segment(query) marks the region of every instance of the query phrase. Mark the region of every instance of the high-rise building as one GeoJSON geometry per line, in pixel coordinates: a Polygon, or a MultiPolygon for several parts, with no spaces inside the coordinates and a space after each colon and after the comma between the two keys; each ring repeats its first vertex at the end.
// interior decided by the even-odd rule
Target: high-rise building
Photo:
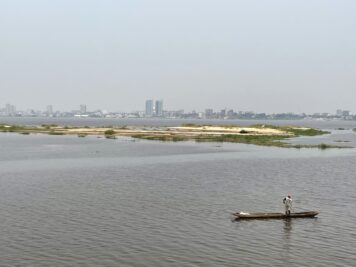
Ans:
{"type": "Polygon", "coordinates": [[[343,110],[342,115],[343,116],[349,116],[350,115],[350,111],[346,110],[343,110]]]}
{"type": "Polygon", "coordinates": [[[80,113],[83,114],[87,113],[87,107],[84,103],[83,105],[80,105],[80,113]]]}
{"type": "Polygon", "coordinates": [[[233,109],[231,109],[227,111],[227,116],[230,118],[232,118],[235,114],[233,109]]]}
{"type": "Polygon", "coordinates": [[[336,116],[342,116],[343,110],[339,109],[337,110],[336,111],[336,116]]]}
{"type": "Polygon", "coordinates": [[[336,112],[336,116],[343,117],[349,116],[350,115],[350,111],[346,110],[344,110],[338,109],[336,112]]]}
{"type": "Polygon", "coordinates": [[[149,117],[152,116],[153,116],[153,100],[151,99],[147,100],[146,99],[145,106],[145,116],[149,117]]]}
{"type": "Polygon", "coordinates": [[[14,116],[16,113],[16,108],[15,106],[10,104],[6,104],[5,111],[5,113],[9,116],[14,116]]]}
{"type": "Polygon", "coordinates": [[[209,109],[205,109],[205,117],[207,118],[211,118],[212,117],[214,112],[213,109],[207,108],[209,109]]]}
{"type": "Polygon", "coordinates": [[[163,100],[157,100],[155,103],[155,115],[158,116],[163,116],[163,100]]]}
{"type": "Polygon", "coordinates": [[[48,116],[53,115],[53,106],[52,105],[48,105],[46,108],[47,117],[48,116]]]}

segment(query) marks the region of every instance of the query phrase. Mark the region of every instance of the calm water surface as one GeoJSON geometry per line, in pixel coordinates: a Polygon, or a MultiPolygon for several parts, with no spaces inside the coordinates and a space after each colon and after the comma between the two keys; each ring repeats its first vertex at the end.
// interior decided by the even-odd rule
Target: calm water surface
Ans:
{"type": "MultiPolygon", "coordinates": [[[[92,137],[4,134],[0,135],[0,227],[2,231],[0,238],[0,266],[356,266],[356,193],[356,153],[355,149],[329,150],[268,148],[235,144],[197,143],[191,142],[173,143],[137,141],[127,138],[114,140],[92,137]],[[294,207],[296,211],[317,210],[321,212],[317,219],[305,219],[231,222],[230,213],[237,211],[283,211],[281,200],[287,193],[291,193],[295,199],[294,207]]],[[[352,145],[356,145],[356,134],[351,131],[334,131],[332,135],[321,137],[330,143],[341,139],[352,145]]],[[[317,142],[312,138],[306,138],[306,142],[317,142]]]]}

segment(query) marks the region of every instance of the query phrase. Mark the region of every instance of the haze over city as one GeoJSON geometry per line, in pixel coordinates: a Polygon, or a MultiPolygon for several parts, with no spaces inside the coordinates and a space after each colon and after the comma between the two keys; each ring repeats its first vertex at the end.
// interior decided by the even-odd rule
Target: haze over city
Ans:
{"type": "Polygon", "coordinates": [[[50,104],[61,110],[71,110],[83,102],[93,109],[106,109],[114,111],[142,110],[145,99],[164,99],[165,105],[173,109],[197,110],[231,108],[237,110],[252,110],[258,112],[294,112],[298,113],[333,112],[337,109],[355,110],[356,88],[355,72],[356,58],[356,18],[354,14],[356,2],[351,0],[335,1],[320,0],[295,2],[278,0],[264,1],[184,1],[90,1],[86,0],[18,1],[3,0],[0,4],[0,87],[1,95],[0,106],[11,103],[22,109],[30,108],[41,109],[50,104]]]}
{"type": "Polygon", "coordinates": [[[0,0],[0,230],[0,266],[73,267],[123,266],[186,267],[192,266],[255,267],[355,266],[356,258],[356,178],[356,0],[67,0],[0,0]]]}

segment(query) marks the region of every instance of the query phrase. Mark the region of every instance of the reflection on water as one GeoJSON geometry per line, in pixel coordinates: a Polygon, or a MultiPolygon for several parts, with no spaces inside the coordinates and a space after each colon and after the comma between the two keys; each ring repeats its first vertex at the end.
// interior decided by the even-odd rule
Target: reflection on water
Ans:
{"type": "Polygon", "coordinates": [[[286,253],[289,254],[290,252],[292,239],[291,241],[292,221],[292,219],[288,218],[283,220],[284,222],[284,235],[283,237],[285,249],[286,253]]]}
{"type": "Polygon", "coordinates": [[[283,220],[284,224],[284,228],[283,226],[285,239],[285,240],[289,240],[291,235],[292,227],[292,219],[288,218],[283,220]]]}

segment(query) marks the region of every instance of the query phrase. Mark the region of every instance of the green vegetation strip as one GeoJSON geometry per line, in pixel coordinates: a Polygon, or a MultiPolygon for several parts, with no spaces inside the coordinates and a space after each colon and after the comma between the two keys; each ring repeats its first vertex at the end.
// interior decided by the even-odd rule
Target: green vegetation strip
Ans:
{"type": "MultiPolygon", "coordinates": [[[[325,134],[329,134],[330,132],[320,130],[320,129],[309,128],[305,128],[296,126],[282,126],[270,125],[258,124],[249,126],[229,125],[202,125],[190,123],[185,123],[187,124],[182,124],[181,127],[190,127],[197,128],[201,127],[202,128],[206,126],[214,126],[228,129],[239,128],[244,128],[273,129],[278,130],[290,133],[294,135],[295,136],[315,136],[325,134]]],[[[249,133],[246,131],[241,129],[240,133],[249,133]]]]}
{"type": "Polygon", "coordinates": [[[106,130],[104,133],[105,136],[110,136],[115,134],[116,132],[115,131],[110,129],[111,130],[106,130]]]}
{"type": "Polygon", "coordinates": [[[171,141],[175,142],[180,141],[187,141],[193,139],[185,136],[169,135],[160,134],[162,135],[139,134],[133,134],[135,135],[131,135],[131,137],[141,139],[149,140],[166,141],[171,141]]]}
{"type": "Polygon", "coordinates": [[[30,127],[14,125],[8,125],[0,124],[0,132],[25,132],[30,130],[34,130],[34,127],[30,127]]]}
{"type": "MultiPolygon", "coordinates": [[[[190,137],[171,134],[172,135],[161,134],[163,135],[141,134],[134,135],[131,137],[149,140],[172,141],[179,141],[194,140],[197,142],[227,142],[249,144],[264,146],[268,146],[288,148],[317,148],[321,149],[334,148],[350,148],[352,147],[324,144],[324,143],[312,145],[302,144],[291,144],[284,141],[285,139],[293,137],[304,136],[314,136],[326,134],[329,134],[329,132],[311,128],[305,128],[289,126],[260,125],[246,126],[246,128],[256,128],[277,129],[286,132],[286,135],[249,135],[247,131],[241,129],[240,134],[233,134],[213,135],[203,134],[190,137]]],[[[213,126],[211,125],[201,125],[189,123],[190,124],[182,124],[181,127],[196,127],[213,126]]],[[[227,128],[237,128],[235,127],[244,128],[236,125],[218,125],[218,127],[227,128]]]]}
{"type": "MultiPolygon", "coordinates": [[[[304,128],[293,126],[258,125],[245,126],[245,128],[254,128],[277,129],[286,133],[282,135],[261,135],[249,134],[249,132],[243,129],[238,132],[241,134],[227,134],[213,135],[209,134],[191,135],[181,132],[174,133],[169,131],[162,133],[134,133],[130,134],[131,137],[136,138],[150,140],[171,141],[175,142],[180,141],[194,140],[197,142],[227,142],[249,144],[264,146],[269,146],[289,148],[318,148],[322,149],[333,148],[352,148],[349,146],[341,146],[326,144],[307,145],[305,144],[291,144],[286,142],[286,139],[293,137],[304,136],[315,136],[330,133],[318,129],[304,128]]],[[[51,135],[75,134],[66,131],[67,129],[84,128],[94,129],[98,128],[83,127],[61,126],[53,125],[55,124],[36,126],[32,126],[10,125],[0,124],[0,132],[16,132],[21,134],[40,133],[45,133],[51,135]]],[[[125,126],[106,130],[103,134],[107,139],[115,139],[116,135],[120,135],[119,129],[123,130],[128,128],[125,126]]],[[[230,128],[244,128],[244,127],[233,125],[217,125],[217,127],[230,128]]],[[[184,124],[183,127],[196,127],[213,126],[210,125],[184,124]]],[[[79,137],[85,137],[88,133],[75,133],[79,137]]],[[[356,131],[356,128],[352,130],[356,131]]]]}
{"type": "Polygon", "coordinates": [[[322,144],[309,145],[303,144],[292,144],[281,141],[285,139],[290,138],[290,136],[282,136],[260,135],[234,135],[232,134],[216,136],[200,135],[191,138],[178,136],[158,135],[144,135],[140,134],[138,135],[134,135],[131,137],[148,140],[171,141],[181,141],[194,140],[197,142],[226,142],[235,143],[250,144],[262,146],[269,146],[287,148],[295,148],[299,149],[304,148],[317,148],[321,149],[336,148],[351,148],[353,147],[331,145],[322,143],[322,144]]]}
{"type": "Polygon", "coordinates": [[[249,127],[258,128],[262,129],[260,128],[274,129],[291,133],[295,136],[316,136],[325,134],[329,134],[330,132],[312,128],[306,128],[295,126],[282,126],[268,125],[256,124],[258,125],[253,125],[249,127]]]}

